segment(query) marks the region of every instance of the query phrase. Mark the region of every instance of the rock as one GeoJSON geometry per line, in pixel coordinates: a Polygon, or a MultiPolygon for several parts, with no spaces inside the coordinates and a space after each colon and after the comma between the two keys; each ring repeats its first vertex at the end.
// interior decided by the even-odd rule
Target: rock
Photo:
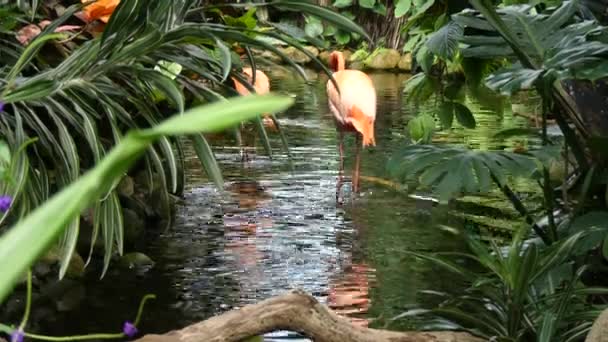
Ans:
{"type": "Polygon", "coordinates": [[[310,62],[311,60],[308,56],[301,51],[292,46],[290,46],[285,48],[281,49],[281,52],[286,55],[289,59],[296,63],[301,64],[305,64],[310,62]]]}
{"type": "Polygon", "coordinates": [[[46,277],[51,272],[51,268],[49,264],[45,263],[38,263],[34,266],[33,270],[33,274],[38,277],[46,277]]]}
{"type": "Polygon", "coordinates": [[[146,255],[142,253],[137,252],[133,252],[124,255],[119,261],[118,264],[119,266],[131,269],[134,268],[138,268],[152,266],[154,265],[154,261],[146,255]]]}
{"type": "Polygon", "coordinates": [[[70,311],[77,307],[85,297],[86,293],[84,285],[81,282],[68,279],[64,279],[49,284],[40,289],[40,293],[41,295],[50,299],[55,302],[57,310],[62,311],[70,311]]]}
{"type": "Polygon", "coordinates": [[[126,177],[123,177],[117,188],[118,192],[118,194],[125,197],[129,197],[133,195],[134,193],[134,179],[128,176],[124,176],[126,177]]]}
{"type": "Polygon", "coordinates": [[[349,69],[359,70],[363,70],[365,67],[364,63],[361,61],[355,61],[357,62],[353,62],[349,65],[349,69]]]}
{"type": "MultiPolygon", "coordinates": [[[[74,252],[67,268],[66,273],[66,278],[80,278],[84,276],[84,269],[85,263],[82,257],[77,253],[79,252],[75,251],[74,252]]],[[[62,255],[62,251],[56,246],[55,246],[49,250],[49,252],[41,258],[39,262],[44,263],[50,266],[60,263],[62,255]]]]}
{"type": "Polygon", "coordinates": [[[323,51],[319,53],[318,57],[321,62],[327,65],[329,62],[329,56],[331,53],[331,51],[323,51]]]}
{"type": "Polygon", "coordinates": [[[86,295],[85,287],[81,283],[79,286],[75,286],[68,289],[60,299],[56,301],[57,310],[61,312],[68,312],[73,310],[77,308],[84,299],[85,299],[86,295]]]}
{"type": "Polygon", "coordinates": [[[305,50],[306,50],[311,53],[314,57],[318,57],[319,55],[319,50],[314,46],[305,46],[305,50]]]}
{"type": "Polygon", "coordinates": [[[411,53],[407,53],[403,55],[402,55],[400,59],[398,65],[399,70],[410,71],[412,70],[412,57],[411,53]]]}
{"type": "Polygon", "coordinates": [[[599,342],[608,341],[608,308],[599,315],[593,324],[584,342],[599,342]]]}
{"type": "Polygon", "coordinates": [[[364,64],[368,68],[385,70],[388,69],[395,69],[400,61],[401,57],[398,51],[394,49],[390,49],[380,48],[373,52],[369,57],[365,59],[364,64]]]}
{"type": "Polygon", "coordinates": [[[352,52],[349,50],[343,50],[343,52],[342,50],[343,56],[345,60],[345,61],[349,61],[352,55],[352,52]]]}
{"type": "Polygon", "coordinates": [[[271,62],[276,63],[280,63],[283,61],[281,57],[277,55],[272,52],[268,51],[265,51],[260,54],[260,57],[264,58],[271,62]]]}
{"type": "Polygon", "coordinates": [[[145,226],[144,219],[140,217],[135,211],[127,208],[123,208],[123,212],[124,234],[125,242],[132,243],[138,240],[143,234],[145,230],[145,226]]]}

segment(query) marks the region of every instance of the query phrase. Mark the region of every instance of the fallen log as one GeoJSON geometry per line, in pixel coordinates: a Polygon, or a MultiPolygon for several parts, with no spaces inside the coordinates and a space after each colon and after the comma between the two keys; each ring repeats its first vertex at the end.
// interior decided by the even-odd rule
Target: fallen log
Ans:
{"type": "Polygon", "coordinates": [[[300,332],[316,342],[472,342],[480,342],[484,340],[465,332],[396,332],[358,327],[353,325],[346,319],[337,315],[310,295],[302,291],[297,290],[292,292],[265,300],[259,303],[246,306],[237,310],[233,310],[209,319],[163,335],[146,335],[136,342],[237,342],[255,336],[274,331],[285,330],[300,332]]]}

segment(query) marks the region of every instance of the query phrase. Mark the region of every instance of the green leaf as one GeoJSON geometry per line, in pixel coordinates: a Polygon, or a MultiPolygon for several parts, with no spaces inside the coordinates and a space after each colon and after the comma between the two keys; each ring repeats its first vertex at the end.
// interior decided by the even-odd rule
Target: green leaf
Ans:
{"type": "Polygon", "coordinates": [[[21,55],[19,59],[11,69],[9,73],[5,78],[7,86],[5,91],[10,89],[15,79],[26,65],[34,58],[36,54],[45,43],[50,40],[60,39],[65,38],[65,34],[57,33],[52,33],[48,34],[40,34],[31,42],[28,45],[21,55]]]}
{"type": "Polygon", "coordinates": [[[189,110],[182,115],[170,118],[155,127],[142,131],[134,131],[128,134],[107,154],[103,160],[73,183],[63,189],[18,222],[0,237],[0,275],[0,302],[4,301],[26,270],[30,268],[36,260],[61,234],[69,222],[80,215],[81,211],[94,203],[102,194],[106,193],[115,181],[120,178],[154,141],[164,135],[192,134],[201,132],[211,132],[225,129],[234,125],[241,121],[266,112],[278,112],[293,104],[293,99],[269,95],[265,96],[250,95],[226,102],[216,103],[206,106],[189,110]]]}
{"type": "Polygon", "coordinates": [[[602,247],[602,254],[604,258],[604,259],[608,260],[608,233],[604,239],[602,247]]]}
{"type": "Polygon", "coordinates": [[[373,12],[378,14],[382,16],[386,16],[387,14],[387,7],[382,3],[378,2],[374,5],[373,10],[373,12]]]}
{"type": "Polygon", "coordinates": [[[376,0],[359,0],[359,5],[364,8],[373,9],[374,6],[376,2],[376,0]]]}
{"type": "Polygon", "coordinates": [[[154,68],[154,69],[172,80],[176,80],[174,79],[180,74],[182,70],[182,66],[178,63],[161,60],[157,64],[154,68]]]}
{"type": "Polygon", "coordinates": [[[472,113],[468,107],[464,105],[457,102],[453,102],[454,106],[454,111],[457,121],[463,126],[470,129],[474,129],[476,126],[476,122],[474,117],[472,113]]]}
{"type": "Polygon", "coordinates": [[[10,148],[6,142],[2,140],[0,140],[0,167],[4,167],[9,165],[11,161],[11,155],[10,148]]]}
{"type": "Polygon", "coordinates": [[[434,56],[428,49],[426,45],[422,45],[418,51],[416,55],[416,59],[418,63],[426,74],[430,73],[431,68],[434,62],[434,56]]]}
{"type": "Polygon", "coordinates": [[[309,16],[307,16],[305,20],[306,20],[305,31],[306,34],[311,37],[315,37],[320,36],[323,32],[323,26],[321,21],[315,17],[309,16]]]}
{"type": "Polygon", "coordinates": [[[458,49],[458,45],[464,31],[462,26],[454,21],[450,21],[449,23],[429,36],[426,44],[429,51],[446,60],[451,60],[455,55],[458,49]]]}
{"type": "Polygon", "coordinates": [[[435,1],[436,0],[413,0],[414,8],[414,13],[417,17],[417,15],[421,15],[434,5],[435,1]]]}
{"type": "Polygon", "coordinates": [[[454,107],[453,102],[446,101],[441,104],[439,112],[439,116],[441,124],[444,130],[445,129],[449,129],[452,127],[454,115],[454,107]]]}
{"type": "Polygon", "coordinates": [[[351,39],[351,37],[350,33],[340,30],[335,34],[335,38],[338,44],[343,45],[345,45],[349,43],[351,39]]]}
{"type": "Polygon", "coordinates": [[[300,12],[304,12],[318,17],[336,25],[340,28],[359,34],[364,37],[369,41],[371,41],[370,36],[358,25],[351,20],[328,9],[305,2],[288,0],[281,0],[277,2],[277,7],[291,11],[300,12]]]}
{"type": "Polygon", "coordinates": [[[397,0],[397,1],[395,5],[395,18],[399,18],[407,14],[410,10],[412,4],[412,0],[397,0]]]}
{"type": "Polygon", "coordinates": [[[352,5],[353,0],[336,0],[335,2],[334,0],[333,6],[337,8],[343,8],[348,7],[352,5]]]}
{"type": "Polygon", "coordinates": [[[3,100],[5,103],[9,103],[23,101],[32,101],[49,96],[59,89],[59,85],[56,81],[52,80],[32,80],[20,86],[14,90],[9,92],[5,95],[3,100]]]}
{"type": "Polygon", "coordinates": [[[193,143],[194,148],[197,155],[206,173],[210,179],[214,182],[215,186],[219,189],[223,189],[223,185],[224,183],[221,171],[211,148],[204,136],[200,134],[198,134],[190,137],[193,143]]]}
{"type": "Polygon", "coordinates": [[[432,137],[433,133],[435,129],[435,122],[432,116],[428,115],[420,115],[408,121],[408,128],[411,139],[415,142],[429,143],[432,137]]]}
{"type": "Polygon", "coordinates": [[[140,78],[152,84],[157,87],[165,94],[169,97],[180,113],[184,111],[184,96],[181,90],[177,86],[176,82],[170,78],[161,73],[155,72],[145,71],[143,70],[138,73],[140,78]]]}
{"type": "Polygon", "coordinates": [[[511,95],[521,90],[530,90],[534,84],[543,72],[542,70],[522,69],[523,68],[511,67],[513,68],[503,69],[494,74],[490,75],[486,80],[486,85],[491,89],[506,95],[511,95]]]}

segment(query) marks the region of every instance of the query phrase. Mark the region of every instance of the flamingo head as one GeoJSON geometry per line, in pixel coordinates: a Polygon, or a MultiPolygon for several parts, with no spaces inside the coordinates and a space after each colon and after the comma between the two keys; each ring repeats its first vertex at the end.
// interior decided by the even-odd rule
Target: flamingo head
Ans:
{"type": "Polygon", "coordinates": [[[343,55],[342,52],[338,51],[334,51],[330,54],[329,59],[329,63],[330,69],[334,72],[340,71],[345,69],[345,60],[343,55]]]}

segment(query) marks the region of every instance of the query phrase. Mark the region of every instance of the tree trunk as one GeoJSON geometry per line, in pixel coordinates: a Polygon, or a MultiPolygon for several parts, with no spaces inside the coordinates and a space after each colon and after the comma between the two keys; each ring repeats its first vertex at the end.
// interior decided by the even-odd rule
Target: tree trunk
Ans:
{"type": "Polygon", "coordinates": [[[180,330],[170,332],[164,335],[147,335],[136,342],[234,342],[241,341],[247,338],[278,330],[287,330],[300,332],[316,342],[464,342],[480,342],[484,340],[464,332],[395,332],[358,327],[353,325],[346,319],[339,316],[331,311],[311,296],[301,291],[293,292],[265,300],[257,304],[248,305],[238,310],[233,310],[199,323],[194,324],[180,330]]]}

